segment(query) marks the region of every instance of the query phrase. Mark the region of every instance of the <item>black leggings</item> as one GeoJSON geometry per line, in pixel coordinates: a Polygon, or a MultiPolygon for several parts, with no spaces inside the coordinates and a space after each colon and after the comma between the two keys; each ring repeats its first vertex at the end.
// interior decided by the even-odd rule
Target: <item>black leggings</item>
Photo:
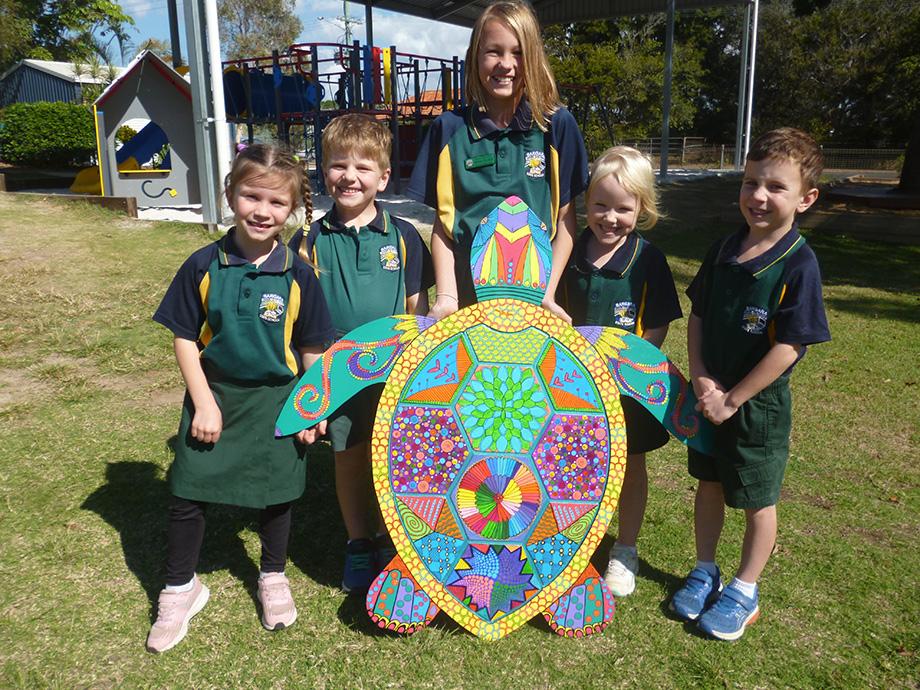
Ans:
{"type": "MultiPolygon", "coordinates": [[[[170,508],[167,541],[167,556],[166,585],[177,586],[190,582],[197,568],[205,527],[205,515],[208,503],[189,500],[173,496],[170,508]]],[[[291,524],[291,502],[266,507],[260,511],[259,533],[262,549],[260,560],[260,571],[267,573],[285,571],[286,553],[291,524]]]]}

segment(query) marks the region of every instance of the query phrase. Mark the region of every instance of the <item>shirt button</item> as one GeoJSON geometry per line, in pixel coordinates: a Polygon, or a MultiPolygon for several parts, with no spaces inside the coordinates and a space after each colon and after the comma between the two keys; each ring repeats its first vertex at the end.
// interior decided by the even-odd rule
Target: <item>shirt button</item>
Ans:
{"type": "Polygon", "coordinates": [[[504,158],[506,154],[506,153],[503,149],[499,154],[500,158],[504,158]]]}
{"type": "Polygon", "coordinates": [[[732,290],[730,289],[726,289],[725,292],[726,295],[730,295],[732,294],[732,290]]]}
{"type": "Polygon", "coordinates": [[[594,292],[596,293],[592,293],[591,298],[593,300],[599,299],[598,298],[598,293],[594,292]]]}
{"type": "Polygon", "coordinates": [[[248,298],[249,296],[250,298],[251,291],[248,289],[247,288],[244,292],[244,297],[248,298]]]}

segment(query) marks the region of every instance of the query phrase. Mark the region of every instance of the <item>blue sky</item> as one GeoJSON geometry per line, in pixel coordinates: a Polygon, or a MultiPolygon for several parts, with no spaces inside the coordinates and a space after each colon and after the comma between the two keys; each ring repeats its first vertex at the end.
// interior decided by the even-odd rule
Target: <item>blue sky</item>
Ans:
{"type": "MultiPolygon", "coordinates": [[[[448,24],[444,24],[374,9],[374,44],[383,47],[396,46],[397,51],[432,57],[449,58],[456,55],[463,59],[470,34],[468,29],[448,24]]],[[[309,2],[297,0],[296,10],[305,28],[298,41],[303,43],[316,42],[332,43],[344,41],[345,30],[341,20],[345,13],[344,2],[331,0],[316,0],[309,2]]],[[[148,38],[169,40],[167,0],[123,0],[118,4],[135,19],[136,29],[132,34],[132,39],[137,45],[148,38]]],[[[366,38],[364,25],[365,9],[363,4],[348,3],[349,18],[360,20],[362,24],[352,26],[352,39],[364,43],[366,38]]],[[[183,0],[179,0],[178,5],[182,54],[186,58],[184,11],[183,0]]]]}

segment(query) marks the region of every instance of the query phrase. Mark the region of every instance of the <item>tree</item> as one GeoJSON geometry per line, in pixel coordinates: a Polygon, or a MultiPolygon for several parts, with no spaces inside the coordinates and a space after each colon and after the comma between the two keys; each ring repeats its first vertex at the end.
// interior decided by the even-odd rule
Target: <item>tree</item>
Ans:
{"type": "MultiPolygon", "coordinates": [[[[660,130],[662,118],[664,63],[664,15],[658,14],[612,21],[597,21],[550,27],[543,32],[552,66],[559,83],[599,87],[617,140],[655,136],[660,130]]],[[[699,52],[694,46],[675,45],[671,122],[674,127],[690,125],[696,107],[694,100],[701,78],[699,52]]],[[[573,113],[583,125],[583,132],[590,155],[597,155],[610,144],[605,125],[599,117],[597,104],[584,101],[571,104],[573,113]]]]}
{"type": "Polygon", "coordinates": [[[1,29],[0,70],[23,58],[40,58],[73,62],[95,54],[106,60],[111,58],[110,51],[115,43],[122,51],[128,44],[128,29],[134,25],[133,19],[122,10],[119,5],[108,0],[0,0],[0,18],[3,24],[1,29]],[[8,36],[13,40],[7,42],[8,36]]]}
{"type": "Polygon", "coordinates": [[[263,57],[271,54],[272,50],[283,50],[295,42],[303,29],[302,21],[294,14],[295,0],[218,0],[219,28],[222,42],[228,59],[263,57]]]}
{"type": "Polygon", "coordinates": [[[148,51],[153,53],[166,62],[171,64],[172,58],[172,48],[171,41],[167,40],[161,40],[153,38],[148,38],[140,43],[138,47],[138,54],[144,51],[148,51]]]}

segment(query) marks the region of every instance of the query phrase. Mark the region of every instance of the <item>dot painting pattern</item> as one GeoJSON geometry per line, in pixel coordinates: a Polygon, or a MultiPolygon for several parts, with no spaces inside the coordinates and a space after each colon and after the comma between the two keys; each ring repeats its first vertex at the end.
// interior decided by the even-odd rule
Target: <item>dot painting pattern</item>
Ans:
{"type": "Polygon", "coordinates": [[[379,625],[407,630],[424,624],[431,610],[441,609],[466,629],[486,639],[499,639],[542,612],[556,631],[567,635],[570,606],[605,605],[597,579],[584,582],[583,575],[612,518],[625,471],[626,439],[618,389],[604,361],[581,334],[535,305],[510,298],[475,304],[430,326],[402,351],[383,389],[373,432],[372,455],[374,482],[385,520],[401,560],[402,578],[391,572],[380,586],[368,598],[369,611],[379,625]],[[400,600],[412,622],[395,627],[393,607],[400,600]],[[406,581],[416,583],[403,593],[406,581]]]}

